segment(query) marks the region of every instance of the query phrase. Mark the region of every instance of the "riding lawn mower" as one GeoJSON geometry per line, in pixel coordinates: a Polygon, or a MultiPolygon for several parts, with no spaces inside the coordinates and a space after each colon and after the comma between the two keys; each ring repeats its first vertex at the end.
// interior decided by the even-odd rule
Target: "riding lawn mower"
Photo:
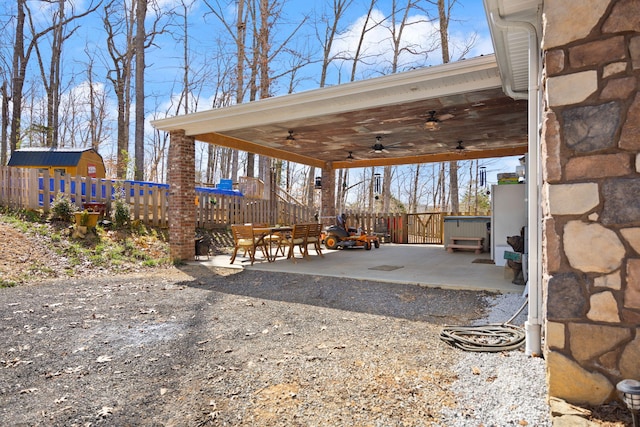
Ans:
{"type": "Polygon", "coordinates": [[[323,233],[322,237],[324,244],[327,249],[349,248],[356,247],[364,247],[365,250],[370,250],[372,247],[379,248],[380,242],[377,236],[373,235],[368,235],[354,228],[350,227],[346,230],[338,225],[334,225],[328,227],[323,233]]]}

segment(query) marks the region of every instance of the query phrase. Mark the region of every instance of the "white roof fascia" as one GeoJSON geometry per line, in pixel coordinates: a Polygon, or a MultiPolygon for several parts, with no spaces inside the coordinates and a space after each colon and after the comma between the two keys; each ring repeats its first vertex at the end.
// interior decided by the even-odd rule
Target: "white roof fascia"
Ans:
{"type": "Polygon", "coordinates": [[[151,124],[157,129],[167,131],[182,129],[188,135],[195,135],[213,132],[220,132],[268,124],[285,120],[294,120],[397,104],[481,90],[498,88],[502,86],[499,70],[494,55],[479,57],[426,68],[292,94],[280,96],[232,106],[152,121],[151,124]]]}
{"type": "Polygon", "coordinates": [[[506,93],[516,99],[526,99],[528,95],[529,56],[530,42],[530,34],[527,27],[535,28],[540,35],[540,15],[542,7],[542,0],[484,0],[484,4],[498,65],[504,83],[503,87],[506,93]]]}

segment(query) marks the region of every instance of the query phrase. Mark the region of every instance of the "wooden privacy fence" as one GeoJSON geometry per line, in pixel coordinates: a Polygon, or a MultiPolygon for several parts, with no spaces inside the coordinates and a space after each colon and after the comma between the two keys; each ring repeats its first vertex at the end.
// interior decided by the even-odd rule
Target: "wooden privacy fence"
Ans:
{"type": "Polygon", "coordinates": [[[384,236],[385,240],[394,243],[442,244],[443,240],[443,221],[444,213],[438,212],[409,214],[403,213],[392,214],[384,213],[377,213],[346,211],[347,219],[347,224],[351,227],[362,227],[365,231],[375,233],[384,236]]]}
{"type": "Polygon", "coordinates": [[[432,212],[430,213],[421,213],[407,214],[407,243],[438,244],[442,244],[443,242],[444,230],[443,232],[444,214],[441,212],[432,212]]]}
{"type": "Polygon", "coordinates": [[[362,227],[365,231],[384,235],[386,240],[393,243],[414,244],[444,244],[444,218],[448,216],[464,216],[477,215],[473,213],[455,213],[444,212],[402,213],[393,214],[383,213],[375,213],[346,210],[347,224],[351,227],[362,227]]]}
{"type": "Polygon", "coordinates": [[[205,193],[196,191],[197,197],[197,213],[196,221],[198,227],[209,229],[228,226],[232,224],[255,223],[283,224],[293,224],[303,222],[310,222],[314,220],[315,211],[308,207],[277,200],[274,205],[270,200],[205,193]]]}
{"type": "Polygon", "coordinates": [[[85,204],[104,204],[107,212],[111,211],[116,197],[120,197],[129,203],[132,220],[138,220],[153,226],[164,227],[168,226],[168,204],[167,199],[168,185],[147,182],[125,181],[78,176],[64,175],[58,172],[51,176],[47,170],[27,169],[8,167],[0,167],[0,205],[21,209],[41,209],[45,212],[49,212],[53,201],[59,195],[65,195],[81,210],[85,204]]]}
{"type": "MultiPolygon", "coordinates": [[[[41,209],[46,212],[50,211],[52,202],[58,194],[63,194],[81,209],[86,203],[100,203],[106,206],[107,212],[111,212],[116,196],[121,197],[129,203],[132,220],[137,220],[150,225],[161,227],[168,227],[168,185],[158,183],[104,179],[57,174],[50,176],[48,171],[41,172],[36,169],[27,169],[2,166],[0,170],[0,205],[20,209],[41,209]]],[[[207,228],[224,227],[233,223],[262,222],[289,224],[312,221],[315,213],[312,209],[278,200],[272,212],[271,201],[244,197],[223,191],[217,194],[215,189],[196,187],[196,217],[197,227],[207,228]]]]}
{"type": "MultiPolygon", "coordinates": [[[[48,213],[52,202],[59,193],[65,195],[80,208],[87,203],[103,203],[110,213],[117,195],[129,203],[132,220],[159,227],[168,227],[168,185],[158,183],[104,179],[56,174],[52,178],[47,171],[40,172],[36,169],[25,169],[2,166],[0,170],[0,205],[20,209],[41,209],[48,213]]],[[[196,186],[196,226],[200,228],[224,228],[235,223],[250,223],[291,224],[316,221],[316,212],[312,208],[280,199],[271,200],[235,195],[233,191],[225,191],[196,186]]],[[[366,231],[380,234],[387,242],[400,243],[443,244],[444,230],[444,217],[451,213],[434,212],[407,214],[376,213],[346,210],[347,224],[352,227],[361,227],[366,231]]]]}

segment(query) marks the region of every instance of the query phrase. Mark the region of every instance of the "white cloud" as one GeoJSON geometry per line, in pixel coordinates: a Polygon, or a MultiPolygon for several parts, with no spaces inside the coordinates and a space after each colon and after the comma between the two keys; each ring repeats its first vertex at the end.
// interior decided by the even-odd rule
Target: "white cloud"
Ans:
{"type": "MultiPolygon", "coordinates": [[[[442,64],[439,31],[439,22],[430,20],[425,14],[416,14],[409,17],[402,35],[402,49],[411,48],[417,55],[403,50],[398,62],[398,72],[414,67],[442,64]]],[[[393,51],[391,25],[381,10],[374,10],[367,25],[369,29],[366,33],[361,49],[361,61],[358,65],[359,74],[369,74],[373,71],[388,73],[393,60],[393,51]]],[[[471,30],[451,32],[449,38],[451,60],[458,60],[467,47],[470,41],[475,38],[475,43],[469,53],[464,57],[472,57],[492,53],[493,49],[490,38],[482,36],[471,30]]],[[[332,48],[332,54],[341,58],[350,65],[355,55],[367,17],[364,15],[357,18],[335,42],[332,48]]],[[[400,27],[397,22],[396,28],[400,27]]],[[[344,65],[340,68],[345,69],[344,65]]]]}
{"type": "MultiPolygon", "coordinates": [[[[32,17],[36,26],[50,24],[52,20],[52,16],[58,11],[60,5],[56,2],[54,2],[27,0],[27,8],[32,12],[32,17]]],[[[92,2],[88,0],[66,0],[64,4],[64,11],[67,18],[83,13],[91,7],[95,7],[96,0],[92,2]]]]}
{"type": "MultiPolygon", "coordinates": [[[[352,23],[348,28],[334,43],[332,47],[332,54],[348,60],[355,57],[363,28],[366,24],[368,29],[365,35],[359,56],[363,60],[358,65],[358,70],[379,69],[381,65],[389,68],[393,60],[393,44],[390,23],[386,21],[383,12],[379,10],[374,10],[368,22],[366,15],[361,16],[352,23]]],[[[398,62],[401,68],[411,63],[423,64],[429,63],[432,53],[427,53],[434,48],[434,36],[437,36],[437,30],[425,15],[416,14],[410,17],[402,35],[402,47],[422,52],[417,55],[413,55],[408,52],[403,52],[398,62]]]]}

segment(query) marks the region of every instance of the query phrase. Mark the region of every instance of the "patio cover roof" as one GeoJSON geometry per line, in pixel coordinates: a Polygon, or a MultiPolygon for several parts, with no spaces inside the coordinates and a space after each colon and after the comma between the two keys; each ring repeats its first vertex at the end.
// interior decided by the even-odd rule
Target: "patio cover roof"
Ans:
{"type": "Polygon", "coordinates": [[[197,140],[317,167],[344,168],[421,163],[518,155],[527,152],[527,100],[513,100],[504,93],[498,65],[494,54],[451,63],[365,80],[265,99],[248,103],[152,121],[152,125],[159,130],[169,131],[181,129],[197,140]],[[434,131],[425,126],[431,117],[436,119],[434,131]],[[383,150],[372,149],[375,143],[383,144],[383,150]],[[354,159],[347,159],[350,151],[354,159]]]}

